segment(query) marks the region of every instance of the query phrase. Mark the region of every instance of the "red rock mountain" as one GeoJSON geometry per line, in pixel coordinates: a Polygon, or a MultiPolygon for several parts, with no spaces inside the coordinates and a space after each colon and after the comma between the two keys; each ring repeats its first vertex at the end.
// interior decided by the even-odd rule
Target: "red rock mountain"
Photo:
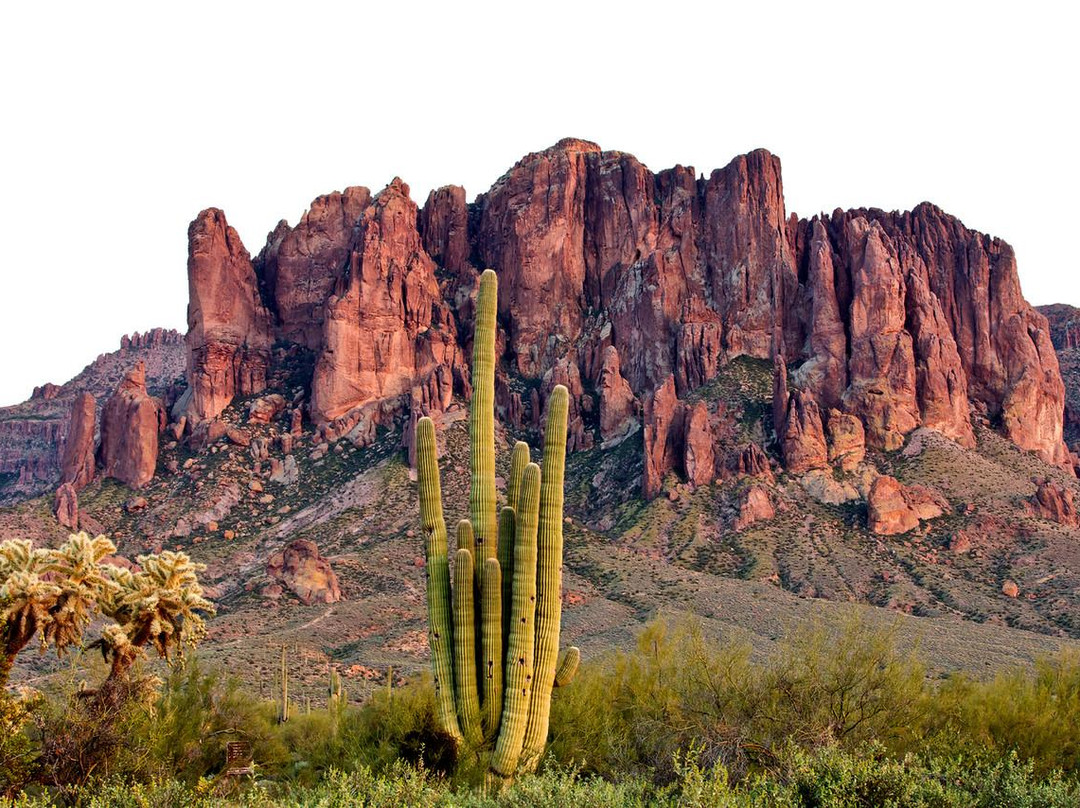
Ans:
{"type": "MultiPolygon", "coordinates": [[[[544,151],[527,155],[470,206],[461,187],[439,188],[420,211],[399,179],[374,196],[362,187],[317,198],[295,229],[279,223],[254,264],[219,210],[203,211],[189,230],[191,422],[215,416],[233,397],[261,390],[273,339],[300,343],[318,356],[310,396],[311,417],[332,436],[369,434],[374,424],[390,425],[402,412],[445,410],[455,391],[468,393],[465,363],[474,273],[488,265],[500,274],[501,387],[514,377],[541,382],[541,396],[505,392],[499,398],[512,422],[538,423],[545,383],[554,373],[574,390],[572,441],[579,449],[594,444],[582,417],[597,412],[600,440],[623,434],[640,410],[645,415],[645,493],[654,494],[664,473],[674,468],[700,482],[714,475],[708,417],[679,403],[735,356],[784,359],[774,426],[791,471],[815,469],[865,446],[894,451],[921,425],[968,447],[974,445],[971,409],[998,421],[1009,439],[1056,465],[1070,464],[1063,438],[1064,390],[1047,323],[1021,296],[1013,251],[1006,243],[975,232],[928,203],[902,214],[862,208],[803,220],[785,210],[779,158],[759,149],[704,177],[681,165],[655,174],[630,155],[569,138],[544,151]],[[825,428],[829,411],[859,419],[858,447],[830,448],[825,428]]],[[[835,420],[846,442],[858,429],[835,420]]]]}
{"type": "MultiPolygon", "coordinates": [[[[205,209],[189,226],[187,389],[177,409],[177,436],[217,417],[235,398],[259,394],[275,370],[273,344],[294,345],[315,355],[307,410],[323,437],[367,442],[377,426],[404,427],[419,414],[445,411],[456,393],[467,396],[472,292],[477,271],[492,266],[500,275],[499,402],[502,416],[515,425],[539,425],[547,393],[558,382],[571,389],[571,449],[583,449],[630,434],[644,415],[644,493],[654,495],[672,469],[698,485],[737,469],[745,446],[721,448],[725,413],[693,404],[693,394],[737,356],[776,362],[772,430],[787,468],[793,472],[857,465],[865,448],[895,451],[921,425],[967,447],[973,446],[972,412],[995,423],[1018,446],[1064,468],[1073,461],[1063,441],[1064,389],[1046,318],[1023,301],[1013,251],[1006,243],[974,231],[928,203],[906,213],[859,209],[801,219],[785,209],[780,160],[762,149],[739,157],[706,178],[681,165],[655,174],[630,155],[569,138],[546,150],[525,156],[471,205],[459,186],[434,190],[420,210],[399,178],[375,195],[360,186],[318,197],[295,227],[279,223],[254,261],[221,210],[205,209]]],[[[67,450],[21,458],[20,478],[79,482],[88,475],[87,406],[82,403],[67,450]]],[[[0,421],[0,471],[16,464],[4,455],[21,430],[58,445],[66,431],[56,422],[0,421]]],[[[149,454],[117,466],[109,445],[100,450],[109,471],[136,484],[152,471],[149,454]]],[[[132,447],[149,442],[150,404],[145,417],[114,414],[108,438],[116,442],[119,422],[138,424],[132,447]]],[[[133,382],[124,412],[140,410],[150,395],[133,382]]],[[[62,389],[48,385],[35,392],[45,402],[62,389]]]]}

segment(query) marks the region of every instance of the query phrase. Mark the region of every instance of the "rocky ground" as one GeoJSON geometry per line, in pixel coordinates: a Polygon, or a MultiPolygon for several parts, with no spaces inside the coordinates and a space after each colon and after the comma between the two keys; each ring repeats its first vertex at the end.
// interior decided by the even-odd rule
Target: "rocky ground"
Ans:
{"type": "MultiPolygon", "coordinates": [[[[568,461],[565,596],[566,636],[593,657],[629,642],[637,627],[658,615],[698,614],[716,633],[749,638],[761,654],[803,620],[832,617],[854,608],[879,621],[896,621],[903,642],[917,643],[938,670],[990,671],[1049,652],[1080,637],[1080,531],[1039,511],[1037,477],[1071,491],[1069,478],[984,425],[976,428],[977,447],[970,451],[928,430],[917,431],[899,453],[870,452],[854,470],[792,475],[782,470],[771,435],[771,367],[756,360],[736,360],[697,395],[726,404],[732,446],[758,439],[767,447],[755,472],[696,487],[677,474],[666,473],[658,496],[646,503],[638,494],[644,469],[640,429],[613,446],[572,453],[568,461]],[[865,479],[882,474],[941,493],[943,513],[900,535],[880,536],[869,529],[865,479]]],[[[182,549],[209,566],[204,577],[220,611],[200,654],[269,695],[283,643],[291,650],[294,687],[306,697],[323,698],[328,667],[337,666],[355,694],[425,670],[427,649],[423,562],[415,490],[400,432],[380,430],[373,444],[358,449],[347,439],[324,442],[305,420],[296,429],[288,402],[305,370],[303,357],[293,357],[273,393],[237,400],[222,413],[220,434],[204,437],[205,445],[165,440],[154,480],[137,491],[110,479],[97,479],[78,495],[81,519],[115,539],[124,557],[159,549],[182,549]]],[[[448,519],[467,510],[467,411],[459,400],[440,417],[448,519]]],[[[0,532],[52,543],[66,535],[51,513],[51,496],[0,510],[0,532]]],[[[513,439],[539,440],[534,430],[499,430],[499,471],[505,475],[513,439]]],[[[24,676],[55,670],[55,662],[25,659],[24,676]]]]}

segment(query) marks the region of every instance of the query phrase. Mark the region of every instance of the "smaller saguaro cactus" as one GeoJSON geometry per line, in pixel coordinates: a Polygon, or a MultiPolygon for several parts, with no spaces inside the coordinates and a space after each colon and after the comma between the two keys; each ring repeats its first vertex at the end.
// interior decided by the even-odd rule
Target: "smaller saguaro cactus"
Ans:
{"type": "Polygon", "coordinates": [[[336,668],[331,668],[329,676],[328,697],[328,707],[332,709],[344,707],[347,700],[347,695],[343,687],[340,675],[336,668]]]}
{"type": "Polygon", "coordinates": [[[569,395],[565,387],[557,384],[548,398],[542,466],[530,461],[529,445],[518,441],[513,450],[504,508],[497,508],[495,479],[494,396],[497,278],[489,269],[481,277],[476,301],[470,432],[470,519],[462,519],[456,526],[457,547],[451,576],[433,420],[419,418],[415,433],[421,524],[425,542],[430,646],[439,721],[445,731],[469,750],[490,754],[490,776],[497,782],[505,782],[518,772],[535,770],[547,741],[552,688],[570,683],[581,656],[575,647],[560,654],[563,487],[569,395]]]}
{"type": "Polygon", "coordinates": [[[280,676],[280,694],[281,700],[279,712],[279,723],[286,723],[289,719],[290,715],[289,700],[289,690],[288,685],[289,679],[287,648],[284,644],[281,649],[280,676]]]}

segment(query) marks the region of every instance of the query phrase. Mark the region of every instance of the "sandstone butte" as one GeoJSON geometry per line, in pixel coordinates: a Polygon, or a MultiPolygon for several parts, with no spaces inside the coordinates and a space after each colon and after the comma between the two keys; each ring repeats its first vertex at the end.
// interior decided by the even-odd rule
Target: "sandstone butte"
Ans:
{"type": "MultiPolygon", "coordinates": [[[[189,228],[188,388],[176,409],[190,433],[234,401],[265,390],[277,342],[301,345],[316,357],[307,413],[324,439],[368,440],[376,426],[402,426],[447,409],[455,395],[469,396],[468,367],[473,295],[478,271],[491,266],[500,276],[497,399],[501,418],[538,427],[547,395],[557,382],[571,390],[570,449],[587,449],[595,440],[583,416],[598,412],[600,441],[615,442],[642,424],[645,497],[659,494],[665,474],[675,470],[697,486],[731,473],[773,474],[759,446],[726,457],[716,450],[723,409],[686,398],[735,357],[748,356],[775,364],[773,424],[784,465],[791,473],[858,465],[866,448],[895,451],[918,426],[934,430],[965,447],[974,446],[971,412],[994,420],[1015,444],[1054,465],[1073,467],[1062,437],[1065,391],[1046,318],[1023,300],[1013,249],[925,202],[907,213],[855,208],[801,219],[785,209],[780,160],[763,149],[740,156],[706,177],[683,165],[654,173],[631,155],[572,138],[523,158],[471,204],[460,186],[437,189],[420,209],[397,177],[377,194],[359,186],[318,197],[295,226],[280,222],[254,259],[218,208],[200,212],[189,228]]],[[[140,486],[149,478],[159,414],[134,373],[104,409],[99,457],[106,473],[140,486]]],[[[85,426],[73,430],[63,476],[77,487],[86,474],[85,426]]]]}

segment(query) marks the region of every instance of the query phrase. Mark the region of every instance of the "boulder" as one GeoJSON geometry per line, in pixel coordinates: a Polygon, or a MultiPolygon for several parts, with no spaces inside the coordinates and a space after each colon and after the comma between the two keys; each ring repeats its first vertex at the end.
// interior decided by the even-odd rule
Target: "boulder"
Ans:
{"type": "Polygon", "coordinates": [[[744,488],[740,495],[739,506],[739,513],[734,526],[736,531],[740,531],[758,522],[772,519],[776,512],[769,490],[764,484],[754,483],[744,488]]]}
{"type": "Polygon", "coordinates": [[[275,393],[255,399],[249,404],[248,419],[251,424],[268,424],[286,409],[286,401],[282,395],[275,393]]]}
{"type": "Polygon", "coordinates": [[[272,482],[288,486],[295,485],[299,479],[299,470],[295,456],[290,454],[285,457],[283,462],[276,459],[272,460],[270,480],[272,482]]]}
{"type": "Polygon", "coordinates": [[[880,535],[893,535],[905,533],[917,527],[921,521],[935,518],[950,510],[950,506],[941,494],[927,487],[919,485],[905,486],[891,476],[883,475],[877,477],[870,489],[867,501],[869,530],[880,535]]]}
{"type": "Polygon", "coordinates": [[[1071,527],[1080,527],[1080,521],[1074,501],[1074,492],[1072,488],[1058,485],[1048,479],[1042,479],[1037,482],[1037,490],[1028,503],[1028,512],[1037,517],[1071,527]]]}
{"type": "Polygon", "coordinates": [[[291,542],[282,550],[272,555],[268,561],[267,570],[268,575],[289,589],[306,605],[316,603],[333,604],[343,599],[337,576],[329,562],[321,556],[317,547],[313,542],[301,538],[291,542]]]}

